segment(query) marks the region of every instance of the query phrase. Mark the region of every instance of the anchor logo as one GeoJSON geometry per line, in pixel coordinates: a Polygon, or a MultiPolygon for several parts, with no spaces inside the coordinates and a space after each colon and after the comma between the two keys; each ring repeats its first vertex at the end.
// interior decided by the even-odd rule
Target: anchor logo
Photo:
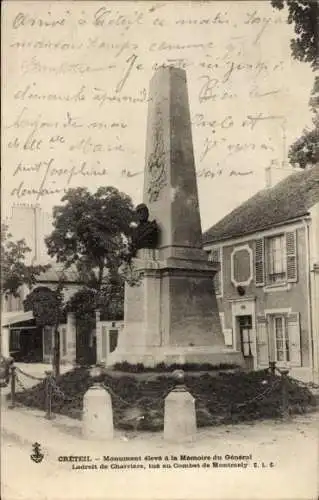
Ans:
{"type": "Polygon", "coordinates": [[[30,456],[30,457],[35,463],[39,463],[43,461],[44,455],[45,454],[41,453],[41,446],[39,443],[35,442],[32,446],[33,450],[33,452],[30,456]]]}

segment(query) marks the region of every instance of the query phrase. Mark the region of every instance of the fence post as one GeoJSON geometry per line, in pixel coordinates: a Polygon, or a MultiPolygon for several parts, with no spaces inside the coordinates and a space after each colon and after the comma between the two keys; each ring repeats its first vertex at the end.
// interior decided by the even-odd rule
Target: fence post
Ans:
{"type": "Polygon", "coordinates": [[[109,440],[113,439],[113,434],[114,430],[113,423],[113,418],[112,399],[110,393],[103,387],[101,379],[103,372],[103,367],[97,365],[91,368],[90,373],[93,383],[93,384],[84,395],[83,402],[82,427],[82,434],[84,438],[96,440],[109,440]]]}
{"type": "Polygon", "coordinates": [[[289,410],[288,389],[288,377],[289,369],[281,369],[280,372],[281,372],[282,380],[282,418],[286,421],[289,417],[289,410]]]}
{"type": "Polygon", "coordinates": [[[16,381],[16,366],[13,364],[12,364],[10,369],[11,373],[11,403],[9,407],[10,408],[12,409],[15,408],[15,399],[16,381]]]}
{"type": "Polygon", "coordinates": [[[52,419],[52,373],[53,373],[50,369],[49,371],[45,371],[46,376],[45,381],[45,409],[46,411],[45,418],[50,419],[48,420],[52,419]]]}
{"type": "Polygon", "coordinates": [[[188,440],[194,440],[196,436],[196,432],[197,428],[196,421],[195,400],[192,395],[188,392],[184,383],[185,377],[183,370],[175,370],[172,375],[176,383],[175,388],[165,397],[164,412],[164,440],[169,441],[181,442],[188,440]]]}

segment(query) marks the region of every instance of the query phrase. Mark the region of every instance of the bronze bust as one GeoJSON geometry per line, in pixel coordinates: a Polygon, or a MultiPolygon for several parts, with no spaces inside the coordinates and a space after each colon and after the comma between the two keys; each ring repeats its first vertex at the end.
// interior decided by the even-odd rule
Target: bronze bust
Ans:
{"type": "Polygon", "coordinates": [[[138,222],[138,225],[132,230],[130,250],[130,258],[135,257],[138,250],[144,248],[151,249],[155,249],[158,244],[158,240],[159,232],[158,225],[155,220],[149,222],[149,211],[146,205],[142,203],[137,206],[135,210],[138,222]]]}

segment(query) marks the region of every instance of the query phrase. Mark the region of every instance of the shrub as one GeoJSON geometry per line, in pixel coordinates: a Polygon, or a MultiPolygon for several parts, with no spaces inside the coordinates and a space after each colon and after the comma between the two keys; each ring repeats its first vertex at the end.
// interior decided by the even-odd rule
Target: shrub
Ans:
{"type": "MultiPolygon", "coordinates": [[[[195,397],[197,421],[199,427],[204,426],[280,417],[282,401],[282,377],[272,375],[266,370],[247,373],[234,372],[194,375],[186,372],[185,384],[190,393],[195,397]]],[[[164,420],[164,402],[166,395],[177,385],[171,372],[147,379],[141,379],[138,374],[115,376],[110,372],[102,375],[100,380],[109,391],[112,399],[115,427],[125,429],[136,429],[153,431],[162,429],[164,420]]],[[[64,396],[54,391],[51,411],[75,418],[81,418],[83,397],[85,393],[93,383],[87,368],[80,367],[58,377],[55,382],[64,396]]],[[[313,409],[316,404],[315,398],[307,388],[300,386],[295,380],[288,378],[288,404],[291,415],[313,409]]],[[[16,394],[16,401],[24,405],[41,409],[45,409],[45,387],[43,381],[37,386],[16,394]]]]}

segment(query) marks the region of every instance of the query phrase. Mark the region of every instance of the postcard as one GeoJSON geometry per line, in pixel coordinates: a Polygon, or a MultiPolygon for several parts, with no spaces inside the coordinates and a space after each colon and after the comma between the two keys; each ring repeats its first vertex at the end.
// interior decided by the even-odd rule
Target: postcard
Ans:
{"type": "Polygon", "coordinates": [[[1,362],[1,497],[5,500],[142,500],[281,500],[318,499],[319,289],[318,37],[318,4],[313,1],[258,0],[246,1],[9,1],[2,3],[1,362]]]}

